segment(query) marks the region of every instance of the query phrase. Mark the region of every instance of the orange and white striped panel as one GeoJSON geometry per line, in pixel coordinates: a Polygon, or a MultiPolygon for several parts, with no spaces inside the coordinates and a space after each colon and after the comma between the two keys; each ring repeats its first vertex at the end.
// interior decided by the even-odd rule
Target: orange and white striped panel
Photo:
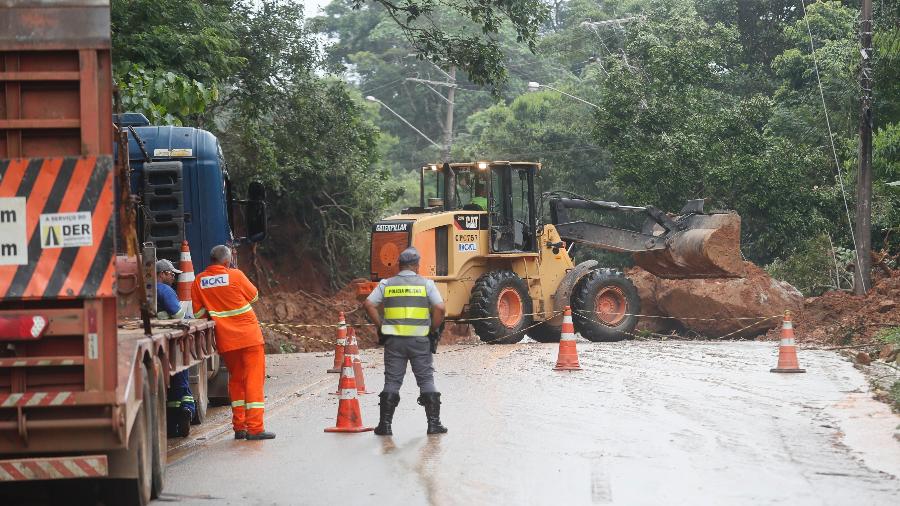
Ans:
{"type": "Polygon", "coordinates": [[[36,458],[28,459],[0,460],[0,482],[58,479],[104,477],[108,476],[108,464],[106,455],[93,455],[89,456],[36,458]]]}
{"type": "Polygon", "coordinates": [[[73,392],[67,391],[59,392],[32,392],[18,393],[0,394],[0,408],[44,406],[52,406],[69,405],[74,404],[74,399],[73,392]]]}
{"type": "Polygon", "coordinates": [[[41,299],[113,297],[115,223],[114,218],[115,206],[112,156],[0,160],[0,215],[8,232],[0,245],[0,299],[41,299]]]}

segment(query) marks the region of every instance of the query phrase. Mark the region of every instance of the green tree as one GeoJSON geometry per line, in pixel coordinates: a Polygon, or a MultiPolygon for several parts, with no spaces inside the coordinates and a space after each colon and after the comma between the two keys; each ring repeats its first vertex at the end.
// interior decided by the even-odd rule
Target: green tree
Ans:
{"type": "Polygon", "coordinates": [[[610,148],[613,178],[632,204],[653,204],[665,209],[677,210],[688,198],[706,198],[708,208],[731,208],[743,215],[743,252],[755,262],[767,262],[790,247],[793,236],[803,235],[822,223],[815,210],[823,197],[816,191],[808,191],[815,185],[815,172],[824,159],[820,151],[799,148],[788,139],[770,134],[767,127],[776,105],[771,98],[759,94],[738,92],[741,66],[733,57],[740,54],[738,31],[721,23],[709,24],[699,16],[692,1],[662,0],[651,3],[642,20],[629,25],[623,48],[625,57],[607,60],[608,75],[601,80],[601,109],[597,114],[596,133],[610,148]]]}
{"type": "Polygon", "coordinates": [[[354,9],[360,9],[370,4],[379,5],[400,29],[419,57],[429,59],[438,64],[455,65],[467,73],[469,77],[475,84],[497,86],[503,84],[508,77],[504,64],[504,54],[498,36],[506,23],[515,31],[516,41],[534,50],[539,28],[547,19],[549,12],[547,5],[540,0],[349,0],[354,9]],[[447,13],[452,13],[457,18],[465,21],[461,24],[449,24],[445,22],[447,13]]]}
{"type": "Polygon", "coordinates": [[[119,86],[124,107],[131,111],[142,112],[155,123],[180,124],[189,119],[193,120],[218,98],[219,91],[232,73],[245,64],[247,60],[235,54],[239,44],[234,32],[237,21],[232,12],[238,2],[232,0],[112,0],[111,5],[111,22],[113,34],[114,75],[119,86]]]}

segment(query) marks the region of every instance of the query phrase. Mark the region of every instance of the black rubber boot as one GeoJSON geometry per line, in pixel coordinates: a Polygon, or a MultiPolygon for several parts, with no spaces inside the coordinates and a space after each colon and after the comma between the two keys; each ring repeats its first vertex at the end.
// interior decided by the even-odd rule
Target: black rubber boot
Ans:
{"type": "Polygon", "coordinates": [[[188,408],[183,406],[179,408],[177,422],[177,427],[176,432],[179,437],[186,437],[190,434],[190,429],[192,414],[191,410],[188,408]]]}
{"type": "Polygon", "coordinates": [[[276,434],[268,431],[264,431],[259,433],[253,434],[247,434],[245,439],[249,441],[260,440],[275,439],[276,434]]]}
{"type": "Polygon", "coordinates": [[[448,433],[448,429],[441,424],[440,417],[440,392],[431,392],[429,393],[422,393],[418,399],[418,403],[425,408],[427,423],[427,435],[448,433]]]}
{"type": "Polygon", "coordinates": [[[396,408],[400,401],[400,397],[398,393],[386,392],[379,393],[380,400],[380,420],[378,425],[374,430],[374,434],[382,436],[388,436],[393,435],[392,430],[392,419],[396,408]]]}

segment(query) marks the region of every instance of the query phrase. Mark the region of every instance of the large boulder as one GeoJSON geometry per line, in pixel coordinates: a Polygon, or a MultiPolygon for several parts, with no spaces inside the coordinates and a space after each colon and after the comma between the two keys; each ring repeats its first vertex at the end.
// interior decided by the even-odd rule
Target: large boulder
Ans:
{"type": "MultiPolygon", "coordinates": [[[[780,325],[781,319],[777,317],[759,321],[753,319],[782,315],[786,309],[796,313],[802,308],[804,299],[801,293],[788,283],[772,279],[764,270],[749,262],[745,262],[746,278],[686,279],[674,280],[658,278],[638,268],[630,270],[629,276],[637,286],[642,303],[642,314],[649,315],[657,314],[671,317],[684,327],[708,337],[717,338],[742,338],[754,337],[780,325]]],[[[641,323],[648,329],[661,327],[662,322],[641,323]]],[[[659,318],[646,318],[643,320],[664,320],[659,318]]]]}

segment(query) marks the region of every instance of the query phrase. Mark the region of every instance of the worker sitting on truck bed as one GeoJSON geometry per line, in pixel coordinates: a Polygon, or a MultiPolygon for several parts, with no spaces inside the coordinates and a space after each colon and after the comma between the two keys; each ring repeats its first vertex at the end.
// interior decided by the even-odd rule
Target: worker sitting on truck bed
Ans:
{"type": "Polygon", "coordinates": [[[258,291],[241,270],[229,267],[232,260],[231,250],[226,246],[220,245],[212,248],[210,266],[195,278],[191,288],[194,317],[199,318],[207,315],[215,321],[216,344],[230,374],[229,393],[232,402],[233,426],[236,439],[258,440],[275,438],[275,434],[263,430],[265,363],[264,342],[259,323],[251,305],[258,300],[258,291]]]}
{"type": "MultiPolygon", "coordinates": [[[[167,431],[169,437],[187,437],[190,431],[191,422],[195,416],[196,407],[189,384],[189,371],[186,369],[170,377],[170,386],[167,393],[167,431]]],[[[157,280],[157,306],[159,319],[183,319],[186,312],[171,285],[175,282],[176,274],[183,272],[175,268],[171,261],[163,259],[156,262],[157,280]]]]}

